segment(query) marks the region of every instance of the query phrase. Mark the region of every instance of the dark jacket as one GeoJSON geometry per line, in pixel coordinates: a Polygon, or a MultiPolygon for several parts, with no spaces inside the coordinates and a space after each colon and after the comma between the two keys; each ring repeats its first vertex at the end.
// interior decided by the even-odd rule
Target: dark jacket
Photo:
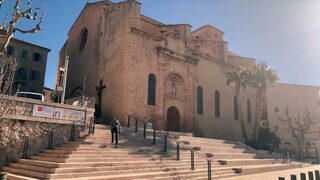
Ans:
{"type": "Polygon", "coordinates": [[[120,129],[121,126],[119,121],[117,119],[113,118],[110,125],[112,130],[112,128],[118,128],[120,129]]]}

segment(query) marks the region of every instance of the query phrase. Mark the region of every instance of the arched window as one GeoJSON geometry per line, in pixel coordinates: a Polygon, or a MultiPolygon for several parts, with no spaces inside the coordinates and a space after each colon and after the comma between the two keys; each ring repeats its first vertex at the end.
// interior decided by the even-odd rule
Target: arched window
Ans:
{"type": "Polygon", "coordinates": [[[251,103],[249,99],[247,101],[247,117],[248,123],[251,123],[251,103]]]}
{"type": "Polygon", "coordinates": [[[197,114],[203,114],[203,91],[201,87],[199,86],[198,85],[197,92],[197,114]]]}
{"type": "Polygon", "coordinates": [[[215,117],[220,117],[220,95],[218,91],[215,91],[215,117]]]}
{"type": "Polygon", "coordinates": [[[236,96],[234,96],[234,118],[235,120],[239,120],[239,112],[238,105],[238,101],[236,96]]]}
{"type": "Polygon", "coordinates": [[[81,53],[84,48],[87,42],[88,36],[88,30],[85,28],[84,27],[80,34],[79,46],[79,50],[81,53]]]}
{"type": "Polygon", "coordinates": [[[148,81],[148,105],[155,105],[156,99],[156,78],[154,74],[149,74],[148,81]]]}

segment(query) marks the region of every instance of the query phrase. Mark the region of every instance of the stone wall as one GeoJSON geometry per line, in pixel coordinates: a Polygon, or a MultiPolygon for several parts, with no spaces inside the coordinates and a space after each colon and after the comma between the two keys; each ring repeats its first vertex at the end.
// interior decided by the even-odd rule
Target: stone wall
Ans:
{"type": "MultiPolygon", "coordinates": [[[[42,122],[29,122],[18,120],[5,119],[0,121],[0,125],[1,127],[0,131],[1,135],[0,140],[0,167],[6,165],[11,162],[14,162],[23,157],[23,152],[25,140],[28,138],[29,139],[28,150],[27,156],[29,157],[36,154],[48,148],[49,136],[51,129],[53,133],[52,147],[56,146],[70,140],[71,135],[71,131],[72,125],[59,124],[55,124],[42,122]]],[[[77,125],[75,132],[75,137],[79,137],[80,132],[83,128],[77,125]]]]}
{"type": "Polygon", "coordinates": [[[291,118],[297,118],[299,112],[302,118],[306,111],[310,112],[312,118],[318,117],[316,123],[312,124],[310,129],[306,135],[305,146],[316,147],[320,150],[320,121],[320,102],[319,97],[320,87],[314,86],[307,86],[290,84],[280,83],[276,83],[268,86],[267,96],[268,104],[268,120],[272,131],[275,131],[281,140],[281,148],[286,148],[297,152],[297,143],[292,135],[292,131],[284,123],[280,121],[278,117],[285,118],[285,112],[288,107],[291,118]]]}
{"type": "Polygon", "coordinates": [[[88,133],[90,124],[93,117],[94,110],[90,108],[65,105],[55,103],[45,102],[29,99],[12,97],[8,106],[7,111],[0,120],[0,167],[16,160],[22,158],[23,150],[25,141],[28,137],[29,141],[28,152],[28,157],[38,153],[48,148],[49,136],[50,132],[53,132],[52,146],[54,147],[65,142],[70,140],[73,122],[75,125],[75,136],[76,138],[84,135],[88,133]],[[52,107],[69,109],[81,111],[85,111],[86,114],[85,119],[79,121],[67,120],[33,116],[33,108],[34,104],[50,106],[52,107]]]}

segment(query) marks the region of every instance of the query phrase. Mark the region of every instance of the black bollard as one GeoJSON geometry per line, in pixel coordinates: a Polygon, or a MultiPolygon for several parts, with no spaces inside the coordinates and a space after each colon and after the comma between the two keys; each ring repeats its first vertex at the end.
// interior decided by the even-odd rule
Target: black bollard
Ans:
{"type": "Polygon", "coordinates": [[[166,152],[167,152],[167,132],[165,132],[164,137],[164,147],[163,151],[166,152]]]}
{"type": "Polygon", "coordinates": [[[135,133],[137,133],[138,129],[138,119],[135,119],[135,133]]]}
{"type": "Polygon", "coordinates": [[[53,131],[51,130],[49,134],[48,145],[48,149],[54,149],[52,148],[53,146],[53,131]]]}
{"type": "Polygon", "coordinates": [[[208,180],[211,180],[212,177],[211,172],[211,159],[209,159],[207,160],[208,170],[208,180]]]}
{"type": "Polygon", "coordinates": [[[156,130],[154,128],[153,133],[153,144],[156,144],[156,130]]]}
{"type": "Polygon", "coordinates": [[[128,129],[130,127],[130,123],[131,117],[132,116],[128,115],[127,124],[128,129]]]}
{"type": "Polygon", "coordinates": [[[147,123],[144,123],[144,126],[143,137],[145,140],[146,136],[147,123]]]}
{"type": "Polygon", "coordinates": [[[27,159],[28,149],[29,142],[29,138],[27,137],[24,142],[23,155],[23,159],[27,159]]]}
{"type": "Polygon", "coordinates": [[[176,154],[177,152],[177,160],[180,160],[180,142],[176,142],[177,146],[176,149],[177,147],[176,151],[177,150],[176,154]]]}
{"type": "Polygon", "coordinates": [[[194,165],[194,150],[193,149],[189,150],[191,151],[191,170],[195,170],[194,165]]]}
{"type": "Polygon", "coordinates": [[[75,137],[75,123],[74,121],[71,127],[70,140],[70,141],[74,141],[75,137]]]}

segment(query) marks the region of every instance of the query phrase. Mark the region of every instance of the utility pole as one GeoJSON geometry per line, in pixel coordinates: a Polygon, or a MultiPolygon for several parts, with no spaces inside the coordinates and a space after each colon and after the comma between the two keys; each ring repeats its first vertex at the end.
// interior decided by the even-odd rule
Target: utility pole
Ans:
{"type": "Polygon", "coordinates": [[[64,75],[63,86],[63,90],[61,99],[61,103],[64,104],[65,100],[66,86],[67,76],[68,68],[69,58],[68,54],[66,54],[65,59],[64,75]]]}

